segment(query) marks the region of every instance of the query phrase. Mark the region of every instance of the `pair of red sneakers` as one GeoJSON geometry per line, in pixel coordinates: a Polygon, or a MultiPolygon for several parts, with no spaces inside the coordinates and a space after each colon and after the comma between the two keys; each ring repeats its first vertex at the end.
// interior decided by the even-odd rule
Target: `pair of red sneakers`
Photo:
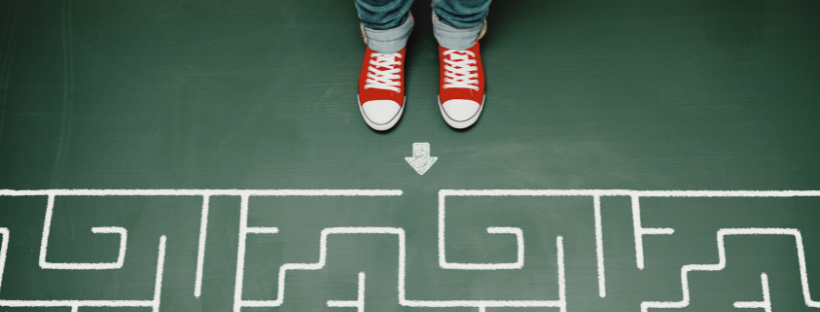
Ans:
{"type": "MultiPolygon", "coordinates": [[[[467,50],[450,50],[439,46],[440,74],[438,104],[445,122],[452,128],[463,129],[471,126],[477,121],[483,108],[485,96],[485,82],[478,41],[467,50]]],[[[372,51],[368,46],[360,74],[358,98],[361,112],[367,125],[375,130],[386,131],[395,126],[401,117],[406,103],[404,76],[404,63],[406,48],[396,53],[384,54],[372,51]]]]}

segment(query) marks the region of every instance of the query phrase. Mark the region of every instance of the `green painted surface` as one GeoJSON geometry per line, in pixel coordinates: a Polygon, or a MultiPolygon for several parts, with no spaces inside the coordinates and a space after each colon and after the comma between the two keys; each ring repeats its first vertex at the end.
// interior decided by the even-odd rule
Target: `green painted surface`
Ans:
{"type": "MultiPolygon", "coordinates": [[[[681,266],[718,263],[716,236],[718,229],[757,227],[795,228],[802,231],[809,287],[820,301],[820,198],[642,198],[643,227],[675,228],[675,234],[644,237],[646,268],[637,269],[630,197],[603,197],[601,202],[607,297],[599,296],[592,197],[464,197],[447,199],[448,261],[495,263],[516,261],[514,236],[486,234],[486,227],[521,227],[527,247],[522,270],[473,271],[440,269],[436,236],[439,189],[806,190],[820,190],[820,57],[820,4],[815,1],[496,1],[491,8],[488,33],[481,45],[487,80],[487,106],[479,123],[467,132],[449,130],[436,107],[438,69],[428,3],[418,0],[413,10],[418,22],[409,44],[407,62],[407,109],[397,129],[383,135],[367,129],[356,106],[356,83],[364,49],[352,1],[182,1],[0,0],[0,189],[399,189],[402,197],[251,197],[248,225],[278,227],[279,234],[248,236],[243,300],[275,299],[279,265],[318,262],[320,230],[331,227],[401,227],[407,236],[407,300],[557,300],[556,236],[564,237],[567,311],[640,311],[641,301],[681,301],[681,266]],[[429,142],[437,163],[421,177],[405,161],[414,142],[429,142]]],[[[152,298],[159,238],[168,237],[160,311],[229,311],[233,310],[240,210],[239,196],[211,197],[201,297],[194,296],[202,197],[192,196],[56,197],[49,245],[48,262],[111,262],[117,258],[117,236],[91,233],[90,227],[117,226],[128,229],[128,247],[122,270],[44,270],[37,265],[47,196],[0,197],[0,227],[9,228],[8,251],[0,293],[1,300],[144,300],[152,298]]],[[[282,308],[247,308],[242,311],[308,311],[348,309],[326,307],[326,300],[356,300],[357,272],[366,272],[365,311],[426,310],[473,311],[477,308],[410,308],[398,303],[398,241],[395,235],[339,235],[328,238],[327,266],[321,271],[288,272],[286,298],[282,308]]],[[[734,301],[762,301],[760,273],[768,274],[773,311],[815,311],[804,304],[794,238],[768,235],[726,237],[726,270],[690,273],[691,311],[733,311],[734,301]]],[[[0,308],[0,311],[67,311],[71,308],[0,308]]],[[[79,311],[146,311],[151,308],[83,308],[79,311]]],[[[487,308],[491,311],[518,311],[524,308],[487,308]]]]}

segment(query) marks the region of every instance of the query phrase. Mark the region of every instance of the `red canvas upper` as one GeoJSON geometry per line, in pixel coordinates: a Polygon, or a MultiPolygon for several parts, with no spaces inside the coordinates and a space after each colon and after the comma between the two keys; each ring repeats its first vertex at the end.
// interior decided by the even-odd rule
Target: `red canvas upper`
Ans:
{"type": "MultiPolygon", "coordinates": [[[[483,102],[485,91],[485,80],[483,68],[481,60],[479,43],[477,42],[472,46],[465,50],[460,51],[448,50],[439,45],[440,73],[439,91],[440,103],[442,104],[450,100],[456,99],[473,101],[481,105],[483,102]],[[475,64],[470,64],[467,67],[475,66],[475,70],[470,70],[468,75],[451,71],[448,76],[446,68],[449,64],[445,60],[449,60],[451,64],[467,64],[469,63],[464,61],[475,61],[475,64]],[[456,80],[472,80],[476,83],[468,83],[463,81],[455,87],[447,87],[447,80],[454,81],[454,76],[456,80]],[[478,87],[473,89],[462,87],[466,85],[478,87]],[[474,79],[469,79],[466,77],[477,75],[474,79]],[[472,56],[462,51],[467,51],[472,52],[472,56]]],[[[458,69],[462,66],[454,66],[458,69]]]]}
{"type": "Polygon", "coordinates": [[[391,100],[402,106],[404,103],[405,90],[404,85],[404,70],[406,47],[396,53],[401,57],[391,57],[392,54],[386,54],[376,53],[367,46],[359,80],[359,101],[360,105],[372,100],[391,100]],[[389,90],[371,87],[367,88],[369,80],[371,85],[377,85],[381,82],[388,81],[392,81],[398,90],[389,90]],[[380,74],[380,72],[392,70],[397,68],[401,71],[395,74],[380,74]],[[398,75],[398,78],[386,78],[390,75],[398,75]],[[394,64],[390,64],[389,59],[395,60],[394,64]]]}

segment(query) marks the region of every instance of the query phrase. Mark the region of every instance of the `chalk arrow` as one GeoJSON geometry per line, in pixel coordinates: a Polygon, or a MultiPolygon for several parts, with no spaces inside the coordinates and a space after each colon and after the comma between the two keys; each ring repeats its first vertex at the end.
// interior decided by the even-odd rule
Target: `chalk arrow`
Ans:
{"type": "Polygon", "coordinates": [[[413,143],[413,157],[405,157],[406,161],[413,167],[418,174],[422,175],[427,172],[437,160],[437,157],[430,157],[430,144],[426,142],[421,143],[413,143]]]}

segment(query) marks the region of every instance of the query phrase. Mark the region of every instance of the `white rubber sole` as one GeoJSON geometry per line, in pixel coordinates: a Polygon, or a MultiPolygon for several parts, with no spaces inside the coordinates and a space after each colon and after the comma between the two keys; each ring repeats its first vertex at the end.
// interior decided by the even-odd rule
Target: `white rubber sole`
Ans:
{"type": "Polygon", "coordinates": [[[482,102],[478,111],[471,117],[466,120],[460,121],[455,120],[449,117],[443,108],[440,101],[440,97],[437,97],[437,101],[443,118],[447,124],[451,127],[455,129],[464,129],[469,127],[476,123],[480,116],[483,110],[486,98],[486,93],[482,99],[482,102]]]}
{"type": "Polygon", "coordinates": [[[358,93],[357,95],[357,102],[364,120],[369,127],[374,130],[379,131],[386,131],[394,127],[398,122],[403,114],[403,111],[405,107],[406,101],[406,96],[404,97],[403,102],[399,111],[394,118],[386,123],[382,124],[378,124],[371,121],[367,116],[362,108],[362,107],[358,93]]]}

